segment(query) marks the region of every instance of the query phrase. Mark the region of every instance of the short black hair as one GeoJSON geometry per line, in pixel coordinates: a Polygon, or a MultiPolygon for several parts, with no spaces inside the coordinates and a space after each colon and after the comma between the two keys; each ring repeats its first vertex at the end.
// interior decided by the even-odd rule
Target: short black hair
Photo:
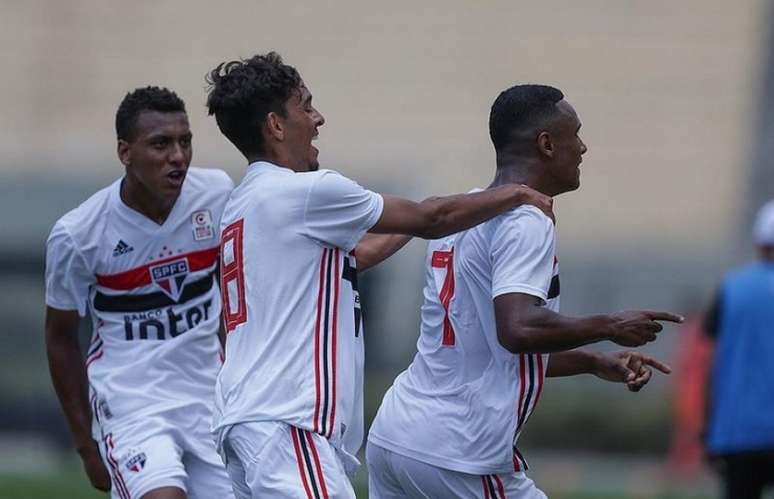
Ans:
{"type": "Polygon", "coordinates": [[[153,86],[149,86],[142,88],[138,88],[126,94],[119,106],[117,111],[115,125],[118,140],[132,141],[138,116],[143,111],[176,112],[186,112],[185,105],[175,92],[163,87],[153,86]]]}
{"type": "Polygon", "coordinates": [[[514,86],[500,93],[492,105],[489,120],[490,137],[496,150],[500,150],[508,144],[514,131],[525,131],[541,124],[555,115],[558,111],[556,104],[564,98],[564,94],[559,90],[551,86],[530,84],[514,86]]]}
{"type": "Polygon", "coordinates": [[[226,62],[219,65],[208,74],[207,82],[210,86],[207,101],[208,115],[214,115],[218,126],[222,133],[246,156],[265,152],[262,134],[262,126],[267,113],[274,112],[283,117],[287,116],[285,104],[294,92],[301,88],[302,80],[297,70],[293,67],[283,63],[281,56],[275,52],[270,52],[264,55],[256,55],[248,59],[226,62]]]}

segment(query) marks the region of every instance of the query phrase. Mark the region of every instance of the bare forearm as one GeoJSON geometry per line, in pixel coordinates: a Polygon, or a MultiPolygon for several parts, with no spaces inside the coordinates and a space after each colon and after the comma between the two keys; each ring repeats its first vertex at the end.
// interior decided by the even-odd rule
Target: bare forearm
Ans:
{"type": "Polygon", "coordinates": [[[82,355],[76,338],[47,338],[47,350],[50,373],[54,387],[67,420],[76,448],[92,445],[91,428],[91,411],[88,398],[88,381],[82,355]]]}
{"type": "Polygon", "coordinates": [[[438,238],[470,228],[523,203],[525,199],[523,187],[515,185],[505,185],[470,194],[462,194],[428,199],[420,203],[429,215],[431,220],[428,226],[426,235],[422,233],[422,237],[433,239],[438,238]]]}
{"type": "Polygon", "coordinates": [[[358,272],[362,272],[380,263],[390,257],[404,246],[411,240],[412,236],[399,234],[366,234],[358,244],[355,250],[357,261],[358,272]]]}
{"type": "Polygon", "coordinates": [[[596,365],[597,355],[592,352],[577,349],[568,351],[551,353],[548,365],[546,376],[551,377],[562,377],[593,373],[596,365]]]}
{"type": "Polygon", "coordinates": [[[528,316],[520,319],[517,324],[511,325],[502,333],[498,332],[501,344],[510,351],[516,353],[543,353],[562,352],[610,338],[605,332],[610,322],[609,317],[602,315],[598,315],[575,318],[561,315],[542,307],[536,307],[528,316]]]}

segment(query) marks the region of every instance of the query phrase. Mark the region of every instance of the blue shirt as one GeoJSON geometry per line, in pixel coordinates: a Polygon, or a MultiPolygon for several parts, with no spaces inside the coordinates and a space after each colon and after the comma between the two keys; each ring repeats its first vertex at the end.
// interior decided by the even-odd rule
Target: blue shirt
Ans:
{"type": "Polygon", "coordinates": [[[717,337],[712,374],[711,410],[708,429],[707,446],[711,452],[718,454],[768,449],[774,449],[774,262],[757,262],[732,272],[724,280],[707,324],[708,333],[717,337]]]}

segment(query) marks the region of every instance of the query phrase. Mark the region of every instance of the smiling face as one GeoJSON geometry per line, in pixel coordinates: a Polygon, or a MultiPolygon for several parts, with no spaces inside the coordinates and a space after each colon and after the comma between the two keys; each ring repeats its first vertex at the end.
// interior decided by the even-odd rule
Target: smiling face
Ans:
{"type": "Polygon", "coordinates": [[[133,188],[143,192],[145,198],[152,199],[163,204],[174,203],[180,193],[192,156],[192,137],[186,112],[165,112],[146,110],[137,115],[130,140],[118,140],[118,152],[119,158],[126,168],[127,182],[131,183],[133,188]]]}
{"type": "Polygon", "coordinates": [[[579,135],[581,123],[575,110],[566,100],[561,100],[555,105],[560,112],[559,115],[551,128],[550,137],[552,148],[551,158],[548,172],[558,192],[567,192],[580,188],[580,171],[579,166],[582,161],[582,155],[587,152],[587,148],[579,135]]]}
{"type": "Polygon", "coordinates": [[[302,84],[298,91],[294,91],[291,96],[285,104],[286,116],[281,119],[284,125],[283,136],[283,141],[290,157],[291,167],[296,171],[316,171],[319,167],[318,155],[319,151],[312,143],[318,136],[318,130],[325,122],[324,117],[312,106],[312,95],[306,86],[302,84]]]}

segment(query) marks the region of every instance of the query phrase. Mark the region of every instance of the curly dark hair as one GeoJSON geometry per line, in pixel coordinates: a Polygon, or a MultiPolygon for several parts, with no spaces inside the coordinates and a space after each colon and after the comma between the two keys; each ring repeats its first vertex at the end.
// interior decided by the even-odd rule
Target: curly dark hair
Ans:
{"type": "Polygon", "coordinates": [[[117,138],[121,140],[129,141],[133,140],[137,118],[142,111],[177,112],[186,112],[185,105],[176,93],[166,88],[154,86],[149,86],[142,88],[138,88],[130,92],[124,97],[117,110],[115,123],[117,138]]]}
{"type": "Polygon", "coordinates": [[[508,144],[514,131],[523,131],[542,124],[558,112],[556,104],[564,98],[563,92],[551,86],[529,84],[514,86],[500,93],[491,107],[489,122],[490,137],[497,152],[508,144]]]}
{"type": "Polygon", "coordinates": [[[209,85],[207,104],[209,115],[214,115],[219,129],[244,155],[248,156],[265,152],[261,128],[268,113],[272,112],[287,117],[285,104],[295,90],[301,89],[302,81],[298,71],[291,66],[284,64],[280,55],[275,52],[270,52],[264,55],[256,55],[248,59],[221,63],[207,75],[206,81],[209,85]]]}

